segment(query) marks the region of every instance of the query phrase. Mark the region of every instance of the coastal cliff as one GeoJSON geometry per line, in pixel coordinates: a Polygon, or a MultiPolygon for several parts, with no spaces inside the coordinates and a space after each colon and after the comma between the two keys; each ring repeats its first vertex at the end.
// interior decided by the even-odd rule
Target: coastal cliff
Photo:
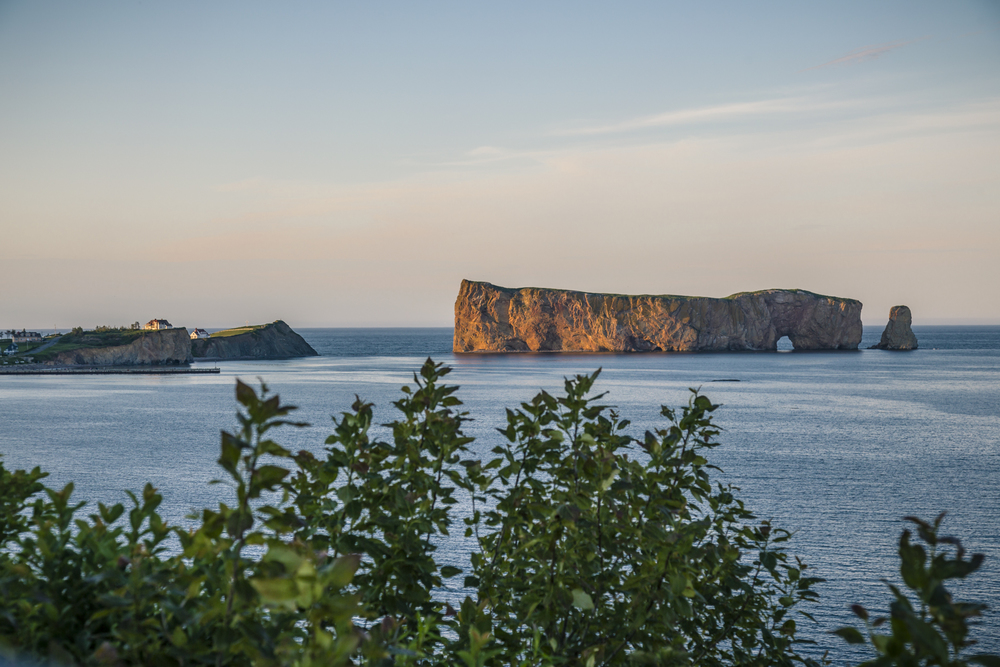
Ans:
{"type": "Polygon", "coordinates": [[[85,366],[125,366],[186,364],[192,362],[190,339],[187,330],[183,328],[147,331],[139,332],[129,344],[99,347],[82,347],[57,353],[45,361],[45,365],[66,366],[78,365],[85,366]]]}
{"type": "Polygon", "coordinates": [[[608,352],[777,350],[777,340],[787,335],[796,350],[856,350],[862,337],[861,301],[827,296],[800,290],[769,290],[741,293],[724,298],[645,295],[634,296],[536,288],[513,289],[463,279],[456,303],[453,349],[456,353],[549,351],[608,352]]]}
{"type": "Polygon", "coordinates": [[[220,336],[216,334],[210,338],[191,340],[191,351],[194,358],[199,360],[282,359],[311,356],[318,356],[317,352],[298,334],[291,329],[285,322],[279,320],[263,326],[249,328],[243,333],[233,329],[233,335],[220,336]]]}

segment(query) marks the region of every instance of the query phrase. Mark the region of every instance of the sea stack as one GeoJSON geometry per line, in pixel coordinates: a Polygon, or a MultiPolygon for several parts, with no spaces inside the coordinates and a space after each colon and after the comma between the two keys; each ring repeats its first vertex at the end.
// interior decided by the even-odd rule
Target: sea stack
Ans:
{"type": "Polygon", "coordinates": [[[862,335],[861,301],[821,295],[803,290],[776,289],[739,293],[723,298],[660,295],[618,295],[538,288],[505,288],[488,283],[463,280],[456,303],[453,349],[456,353],[508,352],[616,352],[777,350],[777,340],[787,335],[796,350],[857,350],[862,335]]]}
{"type": "Polygon", "coordinates": [[[888,322],[883,332],[879,343],[870,347],[869,349],[898,350],[912,350],[917,349],[918,345],[917,339],[911,328],[912,318],[910,309],[904,305],[898,305],[891,308],[888,322]]]}

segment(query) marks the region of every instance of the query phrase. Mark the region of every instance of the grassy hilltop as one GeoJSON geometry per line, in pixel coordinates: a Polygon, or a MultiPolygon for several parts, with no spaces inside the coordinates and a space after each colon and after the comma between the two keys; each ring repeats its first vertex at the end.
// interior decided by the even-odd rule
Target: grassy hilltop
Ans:
{"type": "Polygon", "coordinates": [[[210,337],[215,338],[224,338],[248,333],[265,328],[270,325],[264,324],[258,325],[251,325],[240,327],[236,327],[215,332],[210,334],[210,337]]]}
{"type": "Polygon", "coordinates": [[[64,352],[82,349],[96,349],[129,345],[137,339],[151,331],[140,329],[108,328],[102,327],[96,330],[87,331],[77,328],[62,336],[56,344],[35,355],[34,360],[39,363],[51,359],[64,352]]]}

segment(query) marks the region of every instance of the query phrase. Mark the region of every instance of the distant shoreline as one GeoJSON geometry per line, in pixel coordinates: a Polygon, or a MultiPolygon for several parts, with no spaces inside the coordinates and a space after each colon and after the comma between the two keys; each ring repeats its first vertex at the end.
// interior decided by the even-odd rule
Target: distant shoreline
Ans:
{"type": "Polygon", "coordinates": [[[218,368],[198,368],[171,366],[65,366],[49,367],[25,365],[21,366],[0,368],[0,375],[110,375],[123,374],[138,375],[195,374],[216,374],[222,371],[218,368]]]}

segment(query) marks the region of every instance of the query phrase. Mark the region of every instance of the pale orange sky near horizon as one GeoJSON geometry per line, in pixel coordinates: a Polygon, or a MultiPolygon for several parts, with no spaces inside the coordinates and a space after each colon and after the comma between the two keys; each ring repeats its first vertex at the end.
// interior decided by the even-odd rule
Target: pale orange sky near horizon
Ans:
{"type": "Polygon", "coordinates": [[[0,296],[0,327],[64,328],[165,318],[179,326],[211,328],[282,319],[295,326],[450,326],[460,279],[604,292],[719,296],[765,288],[796,288],[862,300],[866,325],[883,325],[893,304],[910,305],[915,324],[1000,322],[1000,13],[985,2],[950,5],[888,3],[876,11],[861,3],[823,9],[776,2],[770,15],[729,4],[724,14],[678,5],[581,6],[574,14],[513,4],[504,12],[431,3],[422,11],[303,4],[293,11],[261,4],[155,7],[56,4],[46,13],[30,2],[0,7],[0,265],[9,277],[0,296]]]}

